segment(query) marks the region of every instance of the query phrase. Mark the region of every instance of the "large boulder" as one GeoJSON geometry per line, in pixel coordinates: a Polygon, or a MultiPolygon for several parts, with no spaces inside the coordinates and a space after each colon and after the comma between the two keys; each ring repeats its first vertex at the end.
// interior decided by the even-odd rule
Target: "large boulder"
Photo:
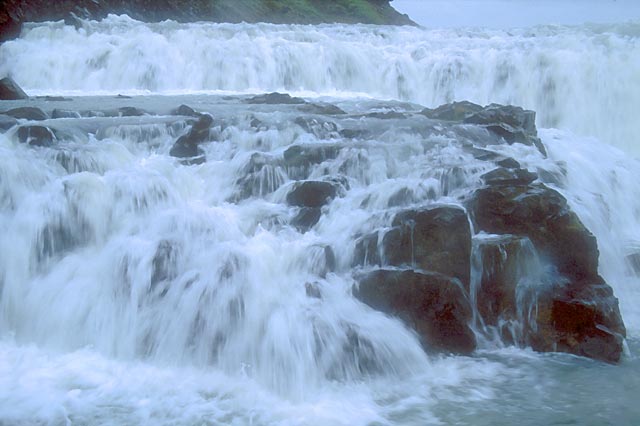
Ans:
{"type": "Polygon", "coordinates": [[[11,77],[6,77],[0,80],[0,100],[13,100],[28,99],[28,96],[22,89],[11,77]]]}
{"type": "Polygon", "coordinates": [[[354,289],[354,294],[358,299],[372,308],[401,319],[420,336],[424,349],[429,352],[442,351],[459,354],[468,354],[476,348],[475,336],[469,325],[472,318],[472,309],[460,282],[456,279],[432,272],[418,272],[411,270],[377,270],[360,277],[358,285],[354,289]]]}
{"type": "Polygon", "coordinates": [[[433,119],[452,121],[461,121],[470,116],[482,110],[482,106],[466,101],[459,102],[455,102],[442,105],[434,109],[426,108],[420,112],[421,114],[433,119]]]}
{"type": "MultiPolygon", "coordinates": [[[[522,327],[521,334],[512,336],[537,351],[560,351],[610,362],[618,362],[622,352],[625,329],[619,312],[618,303],[611,289],[598,274],[598,250],[595,238],[570,209],[565,198],[556,191],[541,184],[490,185],[475,191],[468,205],[478,229],[493,234],[513,234],[501,242],[481,248],[483,272],[477,296],[479,312],[486,324],[496,325],[499,320],[517,320],[522,327]],[[553,268],[544,274],[523,267],[526,258],[540,258],[540,269],[545,264],[553,268]],[[531,241],[533,249],[523,254],[522,241],[531,241]],[[520,284],[523,278],[529,279],[525,287],[520,284]],[[538,276],[540,282],[531,282],[531,277],[538,276]]],[[[501,330],[504,339],[506,330],[501,330]]]]}
{"type": "Polygon", "coordinates": [[[385,233],[382,239],[382,257],[380,257],[378,246],[378,232],[362,237],[357,241],[354,256],[354,264],[379,264],[391,266],[406,266],[441,273],[458,279],[468,288],[469,282],[471,247],[471,230],[465,209],[455,206],[439,206],[405,210],[396,214],[392,223],[392,228],[385,233]]]}
{"type": "Polygon", "coordinates": [[[598,258],[599,254],[595,237],[584,226],[575,213],[570,210],[566,200],[560,193],[541,184],[529,185],[498,185],[488,186],[475,191],[467,206],[479,230],[494,234],[511,234],[529,237],[540,254],[551,261],[560,273],[574,280],[588,280],[598,279],[598,258]]]}
{"type": "Polygon", "coordinates": [[[293,188],[286,196],[287,203],[292,206],[311,208],[320,208],[337,196],[338,192],[337,185],[331,182],[317,181],[305,181],[294,184],[293,188]]]}

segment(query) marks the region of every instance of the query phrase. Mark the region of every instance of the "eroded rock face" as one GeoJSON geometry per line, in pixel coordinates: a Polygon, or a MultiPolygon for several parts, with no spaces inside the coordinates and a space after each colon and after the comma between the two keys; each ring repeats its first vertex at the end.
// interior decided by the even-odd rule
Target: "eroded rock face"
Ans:
{"type": "Polygon", "coordinates": [[[56,141],[56,137],[53,131],[47,127],[43,126],[23,126],[18,129],[17,135],[20,142],[35,146],[46,147],[51,146],[56,141]]]}
{"type": "Polygon", "coordinates": [[[461,284],[458,280],[437,273],[393,270],[378,270],[362,276],[353,294],[360,300],[374,309],[400,318],[419,335],[425,349],[430,352],[441,351],[459,354],[468,354],[476,348],[476,338],[469,325],[472,314],[472,310],[461,284]]]}
{"type": "Polygon", "coordinates": [[[293,206],[311,208],[320,208],[337,196],[338,192],[337,185],[329,182],[317,181],[303,181],[295,184],[292,190],[288,193],[286,198],[289,205],[293,206]]]}

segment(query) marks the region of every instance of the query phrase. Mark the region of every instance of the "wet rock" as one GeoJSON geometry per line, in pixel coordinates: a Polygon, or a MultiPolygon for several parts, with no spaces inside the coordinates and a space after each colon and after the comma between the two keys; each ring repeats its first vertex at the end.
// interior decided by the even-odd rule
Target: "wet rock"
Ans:
{"type": "Polygon", "coordinates": [[[80,113],[76,111],[59,109],[54,109],[51,114],[51,118],[55,119],[64,118],[79,118],[81,117],[80,113]]]}
{"type": "Polygon", "coordinates": [[[434,109],[425,108],[421,113],[421,114],[433,119],[452,121],[462,121],[468,117],[482,110],[482,106],[466,101],[456,102],[442,105],[434,109]]]}
{"type": "Polygon", "coordinates": [[[262,153],[257,152],[252,154],[249,160],[243,167],[241,171],[241,177],[235,182],[239,189],[239,193],[237,194],[236,201],[254,196],[262,197],[275,191],[286,181],[286,175],[278,163],[272,158],[262,153]]]}
{"type": "Polygon", "coordinates": [[[203,163],[207,160],[197,145],[206,141],[209,136],[210,127],[213,122],[213,117],[207,114],[201,114],[198,119],[191,127],[186,134],[180,137],[173,146],[170,151],[170,155],[175,157],[189,159],[184,162],[188,164],[199,164],[203,163]]]}
{"type": "Polygon", "coordinates": [[[337,158],[342,148],[342,145],[334,144],[316,144],[292,145],[284,152],[282,164],[290,178],[300,180],[308,178],[314,166],[333,159],[337,158]]]}
{"type": "Polygon", "coordinates": [[[366,130],[362,129],[343,129],[338,132],[340,136],[346,139],[365,139],[369,137],[370,136],[370,132],[366,130]]]}
{"type": "Polygon", "coordinates": [[[18,120],[15,118],[7,115],[1,114],[0,115],[0,131],[5,131],[9,129],[18,124],[18,120]]]}
{"type": "Polygon", "coordinates": [[[482,175],[481,178],[487,185],[528,185],[537,179],[538,175],[525,169],[517,169],[500,167],[482,175]]]}
{"type": "Polygon", "coordinates": [[[388,111],[384,112],[375,112],[364,115],[369,118],[380,119],[404,119],[410,116],[408,115],[400,112],[394,111],[388,111]]]}
{"type": "Polygon", "coordinates": [[[556,191],[541,184],[533,185],[503,185],[486,187],[475,191],[467,205],[479,229],[494,234],[511,234],[529,237],[541,255],[549,259],[561,274],[575,280],[594,279],[598,278],[598,258],[599,254],[595,237],[585,228],[576,215],[568,207],[566,199],[556,191]]]}
{"type": "Polygon", "coordinates": [[[521,167],[520,163],[514,159],[510,157],[506,157],[506,158],[496,161],[496,164],[501,167],[512,169],[520,169],[521,167]]]}
{"type": "Polygon", "coordinates": [[[28,96],[16,82],[10,77],[6,77],[0,80],[0,100],[13,100],[28,99],[28,96]]]}
{"type": "MultiPolygon", "coordinates": [[[[486,326],[498,326],[502,322],[511,322],[518,321],[517,296],[517,287],[520,279],[525,278],[533,277],[540,271],[531,271],[535,266],[536,254],[528,238],[509,235],[503,235],[480,241],[477,246],[474,255],[474,259],[477,263],[476,267],[481,270],[475,291],[478,311],[486,326]]],[[[519,336],[507,336],[502,329],[503,340],[513,341],[519,336]]]]}
{"type": "Polygon", "coordinates": [[[626,331],[619,312],[618,301],[614,296],[611,288],[601,280],[575,282],[568,285],[558,285],[538,295],[534,327],[529,331],[528,342],[535,351],[552,351],[565,352],[611,363],[620,362],[626,331]]]}
{"type": "Polygon", "coordinates": [[[3,113],[3,114],[19,119],[23,119],[35,121],[39,121],[48,119],[47,114],[39,108],[35,107],[19,107],[7,111],[3,113]]]}
{"type": "Polygon", "coordinates": [[[74,101],[72,100],[74,99],[61,96],[38,96],[35,98],[40,99],[49,102],[65,102],[74,101]]]}
{"type": "Polygon", "coordinates": [[[453,206],[438,206],[440,207],[407,210],[396,214],[392,224],[393,228],[386,233],[382,242],[385,265],[402,266],[408,265],[427,271],[438,272],[458,279],[468,288],[469,282],[471,247],[471,231],[466,212],[462,208],[453,206]]]}
{"type": "Polygon", "coordinates": [[[305,104],[306,102],[303,98],[292,97],[288,94],[274,92],[272,93],[264,94],[255,96],[250,98],[246,100],[246,103],[253,104],[305,104]]]}
{"type": "Polygon", "coordinates": [[[640,275],[640,253],[632,253],[626,256],[626,261],[632,272],[636,274],[636,275],[640,275]]]}
{"type": "Polygon", "coordinates": [[[536,112],[513,106],[507,106],[492,104],[473,114],[465,118],[463,122],[467,124],[472,124],[481,125],[491,132],[505,140],[508,144],[519,143],[531,146],[535,146],[546,157],[546,149],[540,140],[537,136],[537,130],[535,124],[536,112]]]}
{"type": "Polygon", "coordinates": [[[118,108],[117,113],[118,111],[118,116],[125,117],[131,117],[147,115],[149,114],[146,111],[139,108],[133,107],[120,107],[122,108],[118,108]]]}
{"type": "Polygon", "coordinates": [[[420,336],[425,351],[442,351],[460,354],[469,354],[476,348],[476,338],[469,325],[472,315],[471,307],[459,281],[437,273],[393,270],[378,270],[360,277],[358,286],[354,290],[354,295],[361,301],[374,309],[400,318],[420,336]]]}
{"type": "Polygon", "coordinates": [[[310,271],[315,274],[325,279],[328,274],[336,271],[336,261],[335,254],[331,246],[319,244],[311,247],[309,251],[308,256],[310,263],[310,271]]]}
{"type": "Polygon", "coordinates": [[[337,137],[338,127],[333,121],[323,120],[311,117],[298,117],[294,122],[304,130],[305,132],[310,133],[317,137],[319,139],[328,139],[332,137],[337,137]]]}
{"type": "Polygon", "coordinates": [[[56,141],[56,137],[53,131],[47,127],[43,126],[23,126],[19,128],[17,133],[18,139],[21,143],[25,143],[33,146],[48,147],[52,145],[56,141]]]}
{"type": "Polygon", "coordinates": [[[317,282],[311,283],[307,282],[306,284],[305,282],[305,292],[307,296],[308,297],[317,299],[321,299],[322,297],[320,290],[319,285],[317,282]]]}
{"type": "Polygon", "coordinates": [[[286,199],[288,204],[292,206],[315,208],[320,208],[336,197],[338,193],[336,184],[320,181],[305,181],[294,184],[293,188],[287,195],[286,199]]]}
{"type": "Polygon", "coordinates": [[[300,111],[312,114],[325,115],[343,115],[347,113],[340,108],[332,104],[326,103],[309,103],[302,105],[298,108],[300,111]]]}
{"type": "Polygon", "coordinates": [[[311,228],[317,224],[321,216],[321,209],[316,207],[302,207],[291,221],[291,225],[295,227],[299,232],[304,233],[308,232],[311,228]]]}
{"type": "Polygon", "coordinates": [[[184,104],[182,104],[177,108],[171,111],[171,115],[186,116],[195,117],[199,117],[200,113],[197,112],[192,108],[184,104]]]}
{"type": "Polygon", "coordinates": [[[306,168],[324,162],[324,161],[336,158],[339,154],[341,147],[334,144],[312,144],[308,145],[294,145],[289,147],[283,154],[284,162],[284,167],[299,167],[306,168]]]}
{"type": "Polygon", "coordinates": [[[364,266],[371,265],[382,265],[378,247],[379,233],[375,232],[360,237],[356,239],[356,243],[355,245],[352,266],[356,266],[360,265],[364,266]]]}

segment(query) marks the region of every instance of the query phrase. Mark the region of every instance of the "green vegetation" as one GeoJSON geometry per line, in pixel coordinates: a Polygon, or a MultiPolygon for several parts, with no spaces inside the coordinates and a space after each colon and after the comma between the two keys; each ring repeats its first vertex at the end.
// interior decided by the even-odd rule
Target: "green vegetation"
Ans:
{"type": "Polygon", "coordinates": [[[390,0],[193,0],[189,1],[169,0],[61,0],[53,2],[49,0],[2,0],[0,8],[0,41],[12,38],[18,35],[23,22],[65,19],[69,23],[74,23],[75,17],[95,19],[101,19],[110,13],[125,14],[142,21],[159,21],[171,19],[183,22],[203,21],[224,22],[261,22],[311,24],[326,23],[355,23],[405,25],[415,25],[408,17],[397,12],[390,4],[390,0]]]}

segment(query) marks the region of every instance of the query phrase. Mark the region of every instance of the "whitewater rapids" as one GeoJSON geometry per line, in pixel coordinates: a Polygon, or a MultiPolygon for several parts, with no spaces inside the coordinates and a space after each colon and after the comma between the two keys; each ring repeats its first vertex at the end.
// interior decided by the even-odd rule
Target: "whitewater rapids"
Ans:
{"type": "MultiPolygon", "coordinates": [[[[640,250],[640,162],[628,153],[638,153],[640,123],[633,118],[640,105],[640,23],[600,26],[542,27],[520,30],[429,30],[413,28],[333,25],[313,26],[147,23],[113,16],[100,22],[86,21],[78,28],[56,23],[29,25],[19,39],[0,45],[0,75],[9,74],[32,95],[71,95],[73,101],[40,99],[3,103],[1,110],[20,105],[82,110],[136,106],[155,114],[146,118],[64,118],[50,122],[69,135],[58,147],[38,149],[18,143],[13,130],[0,135],[0,426],[80,425],[444,425],[637,424],[640,420],[636,399],[640,383],[640,281],[627,256],[640,250]],[[566,176],[558,188],[599,242],[601,273],[614,290],[630,337],[622,365],[612,366],[563,354],[542,354],[484,341],[475,356],[426,356],[415,335],[398,321],[367,308],[352,297],[350,269],[354,235],[380,224],[392,193],[406,187],[446,204],[479,185],[482,166],[445,138],[426,141],[408,128],[391,126],[371,140],[309,170],[309,178],[344,173],[353,187],[333,203],[313,230],[303,235],[286,225],[291,210],[283,204],[290,178],[268,167],[252,197],[238,201],[237,187],[254,152],[277,157],[291,144],[317,144],[342,138],[330,130],[302,131],[289,107],[248,109],[241,95],[278,90],[300,95],[313,102],[331,102],[351,114],[409,112],[455,100],[517,104],[538,111],[538,125],[548,158],[534,148],[515,144],[492,148],[547,176],[566,176]],[[167,154],[185,127],[169,125],[168,111],[184,103],[225,122],[214,129],[219,140],[206,146],[207,164],[186,167],[167,154]],[[326,273],[325,245],[335,249],[336,272],[326,273]],[[446,171],[457,167],[463,171],[453,187],[445,187],[446,171]],[[305,283],[316,285],[323,299],[310,298],[305,283]]],[[[362,129],[385,126],[373,118],[360,118],[362,129]]]]}

